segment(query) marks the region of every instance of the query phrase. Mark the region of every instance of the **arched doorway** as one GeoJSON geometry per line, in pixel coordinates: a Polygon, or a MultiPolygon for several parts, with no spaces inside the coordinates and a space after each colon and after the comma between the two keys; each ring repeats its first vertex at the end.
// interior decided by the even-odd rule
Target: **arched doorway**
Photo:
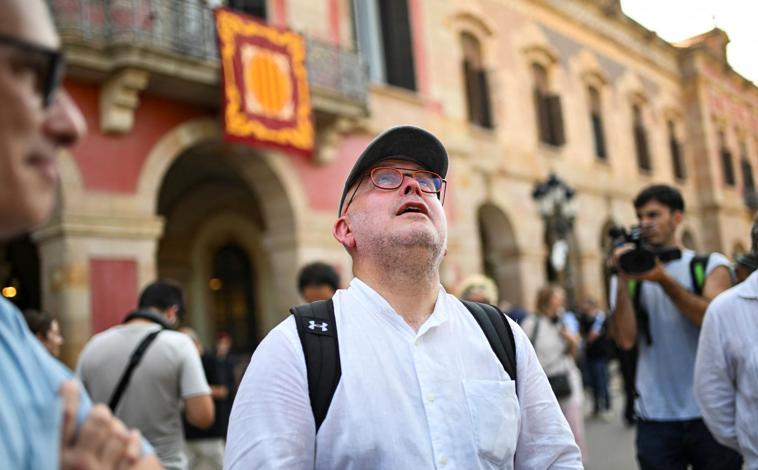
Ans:
{"type": "Polygon", "coordinates": [[[37,246],[31,239],[29,234],[0,245],[0,293],[7,299],[12,302],[20,309],[41,309],[40,262],[37,246]]]}
{"type": "Polygon", "coordinates": [[[158,198],[158,213],[165,218],[164,234],[159,243],[157,260],[159,276],[175,279],[184,286],[188,299],[187,314],[184,323],[194,328],[206,347],[212,347],[218,332],[224,330],[232,334],[234,351],[246,355],[253,351],[264,331],[260,326],[260,316],[265,304],[265,289],[261,280],[268,275],[266,252],[262,248],[261,235],[266,229],[259,199],[242,175],[243,171],[227,155],[227,149],[221,144],[209,143],[197,145],[185,151],[171,164],[162,181],[158,198]],[[231,225],[228,220],[241,221],[231,225]]]}
{"type": "Polygon", "coordinates": [[[492,203],[485,203],[478,209],[478,225],[481,244],[482,272],[495,281],[499,291],[500,300],[505,300],[515,305],[524,306],[519,260],[519,252],[517,243],[511,223],[503,211],[492,203]]]}

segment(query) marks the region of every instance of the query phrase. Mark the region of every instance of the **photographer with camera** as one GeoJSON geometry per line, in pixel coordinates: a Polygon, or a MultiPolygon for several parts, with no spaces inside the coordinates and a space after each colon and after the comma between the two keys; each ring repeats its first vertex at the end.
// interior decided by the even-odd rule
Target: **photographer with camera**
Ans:
{"type": "Polygon", "coordinates": [[[709,301],[731,286],[732,278],[728,259],[718,252],[704,257],[680,246],[675,236],[684,216],[684,201],[678,190],[668,185],[653,185],[640,192],[633,202],[640,225],[638,230],[616,231],[617,243],[610,260],[618,275],[617,289],[611,293],[612,313],[611,332],[619,347],[628,350],[637,345],[639,349],[636,381],[637,397],[634,408],[638,419],[636,440],[637,458],[641,469],[685,469],[690,464],[695,469],[740,469],[742,461],[738,453],[717,443],[704,424],[693,393],[693,375],[699,333],[709,301]]]}

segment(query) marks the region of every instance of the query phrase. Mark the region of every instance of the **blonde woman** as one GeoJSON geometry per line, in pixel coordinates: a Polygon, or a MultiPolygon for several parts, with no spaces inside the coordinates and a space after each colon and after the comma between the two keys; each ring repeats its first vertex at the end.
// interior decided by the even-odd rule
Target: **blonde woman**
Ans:
{"type": "Polygon", "coordinates": [[[587,453],[584,436],[583,407],[583,392],[580,373],[575,361],[578,343],[578,335],[568,330],[561,319],[565,304],[565,292],[561,286],[549,285],[538,290],[537,298],[536,315],[531,315],[525,318],[521,326],[532,341],[539,361],[547,375],[562,411],[568,422],[582,454],[583,461],[587,461],[587,453]]]}

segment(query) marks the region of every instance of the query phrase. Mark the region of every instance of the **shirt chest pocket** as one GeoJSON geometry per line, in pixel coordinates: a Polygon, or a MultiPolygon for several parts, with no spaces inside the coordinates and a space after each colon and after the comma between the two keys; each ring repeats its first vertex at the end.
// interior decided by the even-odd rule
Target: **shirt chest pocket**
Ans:
{"type": "Polygon", "coordinates": [[[512,461],[516,447],[520,424],[520,409],[515,391],[515,381],[464,380],[463,385],[467,403],[471,418],[474,437],[480,457],[489,461],[500,467],[507,459],[512,461]]]}

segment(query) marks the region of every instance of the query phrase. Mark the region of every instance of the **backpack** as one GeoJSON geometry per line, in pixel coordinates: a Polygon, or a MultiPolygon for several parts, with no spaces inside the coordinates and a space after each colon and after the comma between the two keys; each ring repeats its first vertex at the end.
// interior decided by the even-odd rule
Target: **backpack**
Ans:
{"type": "MultiPolygon", "coordinates": [[[[295,317],[298,333],[303,349],[307,372],[309,394],[317,432],[325,418],[341,376],[341,368],[333,301],[329,299],[291,308],[290,312],[295,317]]],[[[498,359],[511,378],[516,382],[516,360],[514,335],[509,323],[498,308],[487,304],[461,300],[477,321],[498,359]]]]}
{"type": "MultiPolygon", "coordinates": [[[[633,300],[633,307],[639,330],[647,341],[648,345],[652,345],[652,334],[650,328],[650,319],[648,311],[641,303],[641,291],[642,281],[630,280],[627,285],[629,293],[633,300]]],[[[701,297],[706,279],[706,271],[710,255],[710,253],[700,255],[695,254],[690,263],[690,272],[693,288],[692,292],[701,297]]]]}

